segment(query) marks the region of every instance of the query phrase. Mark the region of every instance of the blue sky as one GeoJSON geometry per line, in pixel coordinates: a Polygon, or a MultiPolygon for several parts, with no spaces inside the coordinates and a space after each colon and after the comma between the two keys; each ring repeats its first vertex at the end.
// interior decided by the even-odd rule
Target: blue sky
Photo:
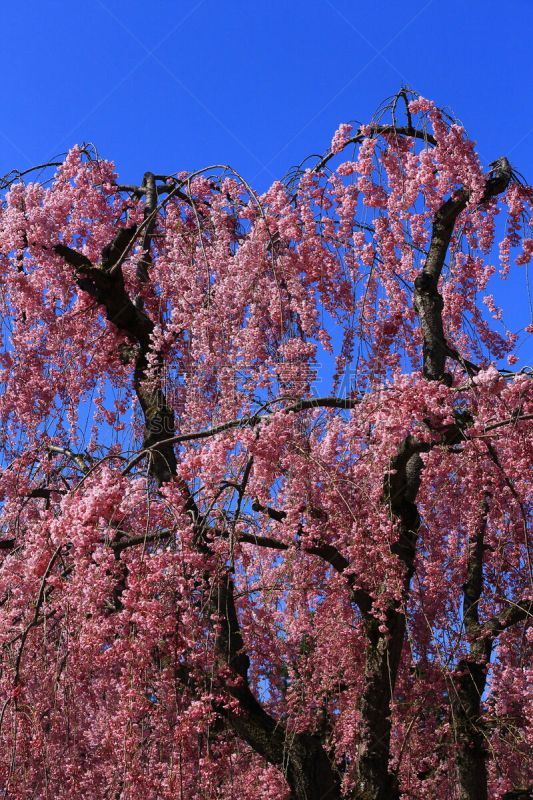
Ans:
{"type": "MultiPolygon", "coordinates": [[[[405,84],[453,110],[476,141],[485,164],[503,153],[533,182],[532,50],[533,0],[446,0],[355,2],[348,0],[150,0],[85,0],[27,0],[19,5],[3,2],[0,12],[3,64],[3,113],[0,119],[0,174],[46,161],[77,142],[94,142],[102,156],[113,158],[124,181],[140,181],[143,171],[168,172],[228,162],[260,191],[311,152],[324,152],[339,121],[367,120],[383,99],[405,84]]],[[[505,292],[519,323],[527,324],[527,294],[523,270],[505,292]]]]}

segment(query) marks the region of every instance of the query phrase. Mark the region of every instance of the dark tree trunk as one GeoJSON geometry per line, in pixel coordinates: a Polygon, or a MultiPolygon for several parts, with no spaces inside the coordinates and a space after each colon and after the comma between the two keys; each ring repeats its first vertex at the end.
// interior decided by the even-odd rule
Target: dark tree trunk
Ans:
{"type": "MultiPolygon", "coordinates": [[[[406,627],[405,616],[399,603],[391,603],[387,612],[385,633],[380,630],[381,621],[370,612],[363,613],[367,638],[367,646],[365,664],[365,684],[360,704],[361,722],[356,790],[353,800],[397,800],[399,793],[397,777],[389,771],[391,731],[391,704],[403,648],[406,627]]],[[[420,519],[415,501],[420,484],[423,464],[420,453],[429,447],[409,434],[402,443],[395,457],[391,459],[390,470],[385,477],[382,501],[388,506],[391,517],[398,525],[398,540],[390,547],[401,561],[405,570],[403,593],[403,601],[407,598],[414,570],[417,536],[420,519]]]]}
{"type": "Polygon", "coordinates": [[[486,760],[487,756],[486,740],[483,734],[481,700],[486,685],[487,669],[492,649],[491,639],[474,639],[479,633],[479,604],[483,590],[483,567],[484,545],[490,496],[487,494],[483,500],[480,519],[477,529],[470,539],[469,545],[466,580],[463,589],[463,625],[468,635],[474,640],[470,647],[470,656],[460,660],[455,671],[451,695],[452,722],[454,726],[456,747],[456,761],[460,800],[488,800],[486,760]]]}
{"type": "Polygon", "coordinates": [[[360,739],[356,789],[353,800],[397,800],[399,793],[396,777],[389,772],[391,730],[390,707],[405,630],[405,620],[402,614],[391,610],[387,625],[390,636],[390,640],[379,631],[379,622],[373,618],[366,623],[368,641],[365,668],[365,686],[360,707],[362,722],[360,739]]]}
{"type": "Polygon", "coordinates": [[[486,666],[462,659],[457,666],[457,676],[454,681],[452,708],[456,739],[456,760],[460,800],[488,800],[486,760],[487,756],[486,740],[481,726],[481,698],[486,684],[486,666]]]}

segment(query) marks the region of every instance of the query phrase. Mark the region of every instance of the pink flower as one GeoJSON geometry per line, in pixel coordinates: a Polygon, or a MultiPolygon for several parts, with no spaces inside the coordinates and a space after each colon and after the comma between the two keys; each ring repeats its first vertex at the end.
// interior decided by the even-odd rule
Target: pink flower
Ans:
{"type": "Polygon", "coordinates": [[[335,154],[340,152],[346,145],[352,131],[352,125],[347,123],[342,123],[336,131],[333,137],[331,144],[331,152],[335,154]]]}

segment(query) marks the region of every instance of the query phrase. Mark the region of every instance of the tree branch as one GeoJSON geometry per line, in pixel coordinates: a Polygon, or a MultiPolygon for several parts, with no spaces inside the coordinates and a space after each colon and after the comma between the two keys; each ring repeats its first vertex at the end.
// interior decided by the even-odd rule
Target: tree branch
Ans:
{"type": "Polygon", "coordinates": [[[507,608],[487,621],[481,624],[480,628],[482,635],[486,634],[494,639],[510,627],[533,616],[533,600],[527,599],[521,599],[516,602],[506,601],[510,604],[507,608]]]}
{"type": "MultiPolygon", "coordinates": [[[[302,551],[310,555],[316,555],[330,565],[341,576],[349,566],[349,562],[334,545],[324,543],[301,547],[302,551]]],[[[355,576],[350,574],[347,578],[351,602],[358,606],[363,614],[369,613],[372,605],[372,599],[367,592],[355,586],[355,576]]],[[[289,545],[269,537],[259,536],[252,534],[240,534],[239,541],[264,547],[286,551],[290,549],[289,545]]],[[[263,513],[277,521],[282,521],[287,517],[286,512],[277,510],[268,506],[264,506],[255,500],[252,505],[252,510],[263,513]]]]}
{"type": "MultiPolygon", "coordinates": [[[[450,378],[445,375],[445,362],[450,350],[445,337],[442,316],[443,300],[438,288],[438,284],[457,218],[466,207],[471,195],[470,190],[462,188],[435,212],[430,246],[424,267],[415,280],[415,289],[414,306],[420,318],[423,340],[423,366],[424,376],[429,380],[444,380],[449,384],[450,378]]],[[[512,169],[507,159],[502,157],[487,178],[485,189],[481,202],[484,203],[504,191],[512,179],[512,169]]]]}
{"type": "MultiPolygon", "coordinates": [[[[379,135],[393,134],[421,140],[433,146],[437,145],[436,139],[430,134],[423,130],[417,129],[410,126],[397,126],[390,124],[385,125],[371,125],[369,133],[363,133],[359,131],[352,137],[346,140],[345,147],[351,144],[360,144],[366,139],[379,135]]],[[[329,151],[315,166],[312,171],[316,173],[321,171],[326,164],[337,154],[329,151]]]]}
{"type": "MultiPolygon", "coordinates": [[[[195,432],[176,435],[159,441],[159,445],[168,445],[177,444],[209,438],[229,430],[258,426],[274,412],[269,411],[262,414],[254,414],[229,421],[210,428],[195,432]]],[[[328,397],[309,398],[303,399],[283,409],[287,413],[294,413],[317,408],[350,409],[355,407],[360,401],[350,398],[328,397]]],[[[136,454],[124,468],[123,474],[127,474],[140,460],[148,454],[150,447],[145,446],[142,451],[136,454]]]]}
{"type": "Polygon", "coordinates": [[[0,551],[5,550],[10,550],[14,548],[15,546],[16,540],[13,538],[9,539],[0,539],[0,551]]]}
{"type": "Polygon", "coordinates": [[[50,452],[67,456],[71,460],[76,464],[82,473],[88,473],[88,467],[84,455],[80,453],[76,453],[65,447],[53,445],[47,445],[46,449],[50,452]]]}
{"type": "Polygon", "coordinates": [[[125,253],[140,230],[131,228],[118,233],[114,241],[106,248],[105,257],[107,269],[95,268],[84,255],[63,244],[55,245],[55,251],[73,267],[78,276],[77,281],[79,288],[86,291],[105,308],[108,319],[120,329],[129,339],[138,343],[139,347],[134,370],[134,387],[145,419],[145,434],[143,448],[150,451],[150,470],[160,485],[175,475],[176,462],[172,439],[174,429],[174,416],[159,386],[145,380],[146,375],[153,323],[145,313],[133,303],[126,290],[120,265],[125,253]]]}

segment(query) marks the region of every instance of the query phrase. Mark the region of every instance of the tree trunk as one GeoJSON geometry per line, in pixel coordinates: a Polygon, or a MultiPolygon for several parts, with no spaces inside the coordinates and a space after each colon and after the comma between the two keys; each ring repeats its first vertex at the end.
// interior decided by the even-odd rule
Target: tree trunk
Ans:
{"type": "Polygon", "coordinates": [[[387,626],[390,638],[379,632],[379,621],[373,618],[366,624],[368,640],[365,668],[365,686],[360,707],[361,718],[362,716],[356,789],[353,800],[397,800],[399,793],[396,777],[389,772],[391,728],[390,707],[405,630],[405,620],[402,614],[395,611],[390,611],[387,626]]]}
{"type": "Polygon", "coordinates": [[[475,663],[466,659],[460,661],[457,668],[458,677],[454,681],[452,704],[453,718],[456,736],[456,762],[459,786],[460,800],[488,800],[486,760],[487,756],[486,743],[481,726],[481,698],[486,684],[486,668],[484,664],[475,663]]]}
{"type": "MultiPolygon", "coordinates": [[[[405,616],[399,602],[391,602],[386,616],[386,632],[379,631],[382,621],[370,612],[363,613],[367,638],[365,669],[365,685],[360,703],[361,727],[356,789],[353,800],[397,800],[399,793],[397,778],[389,770],[391,730],[391,702],[400,663],[406,628],[405,616]]],[[[420,453],[427,449],[427,445],[409,434],[402,443],[390,465],[390,470],[385,476],[382,500],[389,508],[391,519],[398,521],[398,540],[390,547],[404,565],[403,602],[407,598],[413,573],[420,518],[415,501],[420,484],[423,465],[420,453]]]]}

